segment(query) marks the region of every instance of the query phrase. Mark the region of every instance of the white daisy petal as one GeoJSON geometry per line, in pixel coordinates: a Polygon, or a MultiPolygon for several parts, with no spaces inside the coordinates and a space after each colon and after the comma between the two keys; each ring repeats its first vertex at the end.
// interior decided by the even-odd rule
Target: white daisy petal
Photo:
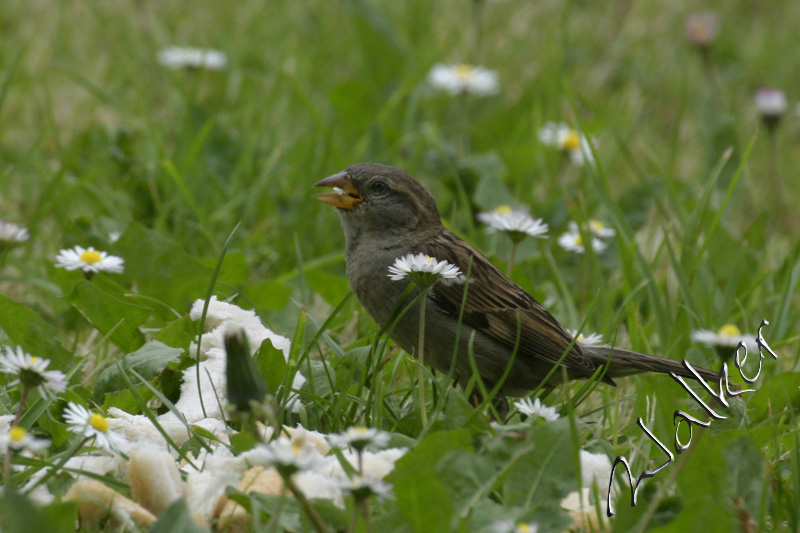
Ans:
{"type": "Polygon", "coordinates": [[[693,330],[691,334],[691,340],[709,346],[716,346],[734,349],[743,341],[748,351],[754,351],[758,349],[755,334],[743,335],[735,325],[730,324],[726,324],[719,329],[716,333],[707,329],[693,330]]]}
{"type": "Polygon", "coordinates": [[[390,437],[389,433],[374,428],[358,427],[351,427],[341,434],[328,435],[328,439],[331,446],[340,448],[351,447],[358,451],[366,449],[378,449],[383,448],[388,444],[390,437]]]}
{"type": "Polygon", "coordinates": [[[28,231],[25,227],[12,223],[0,220],[0,245],[7,244],[14,244],[23,242],[29,240],[29,235],[28,231]]]}
{"type": "Polygon", "coordinates": [[[755,94],[755,103],[757,111],[765,118],[778,118],[784,114],[787,110],[788,106],[786,95],[782,90],[769,88],[759,88],[755,94]]]}
{"type": "Polygon", "coordinates": [[[93,439],[95,445],[109,451],[118,451],[127,444],[126,439],[109,428],[109,423],[107,419],[99,414],[91,412],[83,406],[70,401],[67,407],[64,411],[63,416],[69,430],[88,439],[93,439]]]}
{"type": "Polygon", "coordinates": [[[100,272],[121,273],[124,271],[124,260],[120,257],[108,255],[107,252],[94,250],[93,246],[85,249],[79,245],[72,249],[61,250],[56,258],[56,267],[68,270],[81,270],[86,273],[96,273],[100,272]]]}
{"type": "Polygon", "coordinates": [[[48,448],[50,445],[50,441],[45,439],[37,439],[23,428],[19,426],[14,426],[9,429],[7,433],[0,435],[0,453],[6,453],[8,449],[19,451],[22,450],[27,450],[35,452],[48,448]]]}
{"type": "Polygon", "coordinates": [[[576,337],[577,335],[577,342],[583,345],[592,346],[598,346],[603,344],[603,336],[597,333],[593,333],[586,335],[577,333],[577,330],[568,330],[571,336],[576,337]]]}
{"type": "Polygon", "coordinates": [[[388,267],[390,280],[396,281],[408,278],[415,282],[416,284],[426,286],[440,280],[450,280],[459,278],[462,275],[460,269],[455,265],[450,264],[446,261],[441,261],[422,253],[416,255],[410,254],[396,259],[394,264],[388,267]]]}
{"type": "Polygon", "coordinates": [[[542,219],[535,219],[531,217],[526,209],[521,209],[513,210],[507,206],[501,206],[491,211],[478,213],[477,218],[480,221],[488,225],[487,233],[491,233],[497,231],[502,231],[508,233],[511,238],[515,240],[528,236],[540,238],[547,238],[548,224],[543,223],[542,219]]]}
{"type": "Polygon", "coordinates": [[[514,403],[514,407],[516,407],[519,412],[527,416],[534,417],[541,417],[548,421],[558,420],[559,416],[555,407],[544,406],[538,397],[533,401],[529,398],[525,398],[514,403]]]}
{"type": "Polygon", "coordinates": [[[26,352],[18,345],[16,349],[6,346],[4,354],[0,355],[0,372],[15,375],[16,379],[9,382],[7,386],[14,386],[20,383],[25,386],[39,389],[42,394],[47,395],[51,393],[64,392],[67,386],[66,376],[61,371],[55,370],[45,370],[51,364],[49,360],[32,356],[26,352]]]}
{"type": "Polygon", "coordinates": [[[227,65],[227,56],[222,52],[216,50],[171,46],[158,51],[158,62],[171,69],[192,68],[197,69],[202,68],[210,70],[223,70],[227,65]]]}
{"type": "Polygon", "coordinates": [[[568,156],[572,162],[578,165],[590,164],[594,164],[594,157],[591,151],[588,140],[584,134],[571,128],[563,123],[548,122],[539,130],[538,135],[540,141],[544,144],[556,148],[568,156]]]}
{"type": "Polygon", "coordinates": [[[453,95],[464,93],[469,93],[479,96],[485,96],[495,94],[500,90],[496,72],[485,68],[462,64],[455,65],[435,64],[428,76],[429,83],[435,88],[446,91],[453,95]]]}

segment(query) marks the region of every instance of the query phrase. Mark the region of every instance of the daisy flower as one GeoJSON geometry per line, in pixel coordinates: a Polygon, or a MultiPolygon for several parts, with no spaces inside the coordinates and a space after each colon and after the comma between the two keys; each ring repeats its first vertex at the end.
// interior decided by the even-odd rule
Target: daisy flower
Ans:
{"type": "Polygon", "coordinates": [[[597,333],[593,333],[586,335],[582,333],[578,335],[577,330],[568,329],[568,331],[572,337],[577,337],[577,342],[583,345],[603,345],[603,336],[597,333]]]}
{"type": "Polygon", "coordinates": [[[23,449],[35,452],[45,449],[50,446],[50,441],[45,439],[37,439],[26,431],[26,429],[19,426],[12,426],[6,434],[0,435],[0,453],[4,453],[9,449],[18,451],[23,449]]]}
{"type": "Polygon", "coordinates": [[[778,124],[788,107],[787,99],[785,93],[781,90],[769,88],[759,88],[755,94],[755,106],[765,125],[770,129],[774,129],[778,124]]]}
{"type": "Polygon", "coordinates": [[[281,437],[261,447],[265,462],[271,465],[284,477],[290,476],[300,471],[312,469],[325,463],[324,458],[308,439],[290,439],[286,437],[281,437]]]}
{"type": "MultiPolygon", "coordinates": [[[[588,222],[588,227],[589,231],[594,237],[601,238],[609,238],[616,235],[616,231],[612,228],[606,226],[598,220],[594,219],[590,219],[588,222]]],[[[578,224],[571,220],[568,224],[570,231],[579,233],[578,224]]]]}
{"type": "Polygon", "coordinates": [[[497,72],[480,67],[465,64],[447,65],[438,63],[433,66],[428,76],[429,83],[434,87],[448,92],[453,95],[464,93],[470,93],[479,96],[495,95],[499,90],[499,85],[497,72]]]}
{"type": "Polygon", "coordinates": [[[194,69],[223,70],[227,65],[227,57],[224,53],[216,50],[171,46],[158,51],[158,62],[167,67],[173,69],[189,68],[194,69]]]}
{"type": "Polygon", "coordinates": [[[701,49],[707,49],[715,40],[718,35],[720,27],[720,17],[716,12],[710,11],[692,13],[687,19],[685,27],[686,37],[691,44],[701,49]]]}
{"type": "MultiPolygon", "coordinates": [[[[580,254],[584,253],[585,249],[583,243],[582,235],[577,231],[570,230],[559,237],[558,244],[565,249],[580,254]]],[[[608,245],[598,238],[593,236],[592,239],[592,247],[594,251],[598,253],[604,251],[608,245]]]]}
{"type": "Polygon", "coordinates": [[[761,115],[768,116],[780,116],[786,112],[788,106],[785,93],[781,90],[768,88],[759,88],[755,94],[755,102],[757,110],[761,115]]]}
{"type": "Polygon", "coordinates": [[[107,451],[118,450],[126,443],[124,437],[111,430],[108,420],[100,414],[91,412],[84,407],[73,402],[69,402],[67,407],[64,412],[64,419],[68,425],[68,429],[72,432],[78,434],[87,439],[93,439],[95,444],[107,451]]]}
{"type": "Polygon", "coordinates": [[[357,475],[346,480],[340,481],[340,488],[345,492],[353,495],[356,502],[361,502],[374,495],[380,503],[392,497],[392,486],[380,479],[374,479],[357,475]]]}
{"type": "Polygon", "coordinates": [[[0,355],[0,372],[13,375],[17,378],[7,384],[10,388],[20,383],[26,388],[38,388],[44,397],[50,393],[65,392],[67,385],[66,376],[59,370],[45,370],[51,364],[49,360],[33,356],[23,351],[22,347],[18,346],[14,349],[7,346],[4,354],[0,355]]]}
{"type": "Polygon", "coordinates": [[[351,447],[358,452],[368,449],[380,449],[386,447],[390,438],[390,433],[373,428],[359,427],[351,427],[341,434],[328,435],[328,440],[332,446],[340,448],[351,447]]]}
{"type": "Polygon", "coordinates": [[[744,343],[748,351],[754,351],[758,349],[754,334],[744,336],[734,324],[725,324],[716,333],[710,330],[705,329],[693,330],[691,334],[691,340],[708,346],[734,349],[737,348],[740,342],[744,343]]]}
{"type": "Polygon", "coordinates": [[[0,220],[0,246],[7,245],[12,245],[26,241],[29,239],[29,235],[28,231],[25,227],[12,223],[0,220]]]}
{"type": "Polygon", "coordinates": [[[585,135],[563,123],[547,122],[539,131],[538,135],[541,142],[546,145],[556,148],[569,157],[572,162],[578,165],[590,164],[594,164],[594,157],[592,153],[587,139],[585,135]]]}
{"type": "Polygon", "coordinates": [[[510,520],[496,520],[492,523],[491,530],[494,533],[538,533],[538,523],[516,523],[515,521],[508,519],[510,520]]]}
{"type": "Polygon", "coordinates": [[[528,236],[542,238],[547,238],[548,225],[543,223],[542,219],[535,219],[530,216],[527,209],[518,209],[514,210],[510,206],[502,205],[491,211],[478,213],[477,218],[479,221],[488,225],[487,233],[493,233],[497,231],[502,231],[507,233],[511,239],[517,242],[528,236]]]}
{"type": "Polygon", "coordinates": [[[515,402],[514,405],[520,413],[530,417],[541,417],[548,421],[553,421],[558,420],[559,416],[555,407],[551,407],[545,406],[538,397],[533,401],[529,398],[525,398],[525,399],[515,402]]]}
{"type": "Polygon", "coordinates": [[[440,279],[446,280],[459,278],[461,271],[457,266],[451,264],[446,261],[439,261],[435,258],[422,253],[417,254],[410,254],[396,259],[394,264],[389,267],[389,272],[388,276],[394,281],[409,278],[418,285],[427,286],[435,282],[440,279]]]}
{"type": "Polygon", "coordinates": [[[77,246],[73,249],[69,249],[61,250],[56,258],[56,267],[72,271],[80,269],[85,273],[96,273],[101,272],[122,273],[124,269],[124,260],[120,257],[108,255],[105,251],[96,251],[92,246],[85,250],[82,246],[77,246]]]}

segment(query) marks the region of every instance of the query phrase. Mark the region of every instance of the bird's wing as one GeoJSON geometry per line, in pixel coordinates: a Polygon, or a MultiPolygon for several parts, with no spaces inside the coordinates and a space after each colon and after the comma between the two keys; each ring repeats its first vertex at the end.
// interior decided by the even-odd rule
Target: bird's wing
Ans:
{"type": "MultiPolygon", "coordinates": [[[[458,320],[466,286],[467,294],[462,323],[513,349],[518,344],[517,359],[522,360],[534,360],[556,364],[562,357],[573,339],[549,312],[523,289],[504,274],[479,252],[451,232],[444,230],[433,239],[429,239],[414,250],[457,265],[465,276],[469,268],[469,283],[442,280],[432,288],[432,301],[440,310],[458,320]]],[[[597,367],[584,353],[576,342],[561,363],[577,376],[590,376],[597,367]]]]}

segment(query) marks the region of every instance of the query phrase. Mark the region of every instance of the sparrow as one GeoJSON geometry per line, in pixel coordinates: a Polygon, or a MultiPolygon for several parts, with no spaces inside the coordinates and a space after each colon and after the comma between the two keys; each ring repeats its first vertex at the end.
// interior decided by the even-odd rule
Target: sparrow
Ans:
{"type": "MultiPolygon", "coordinates": [[[[522,397],[543,382],[556,364],[564,368],[554,372],[544,385],[551,388],[566,379],[588,378],[606,364],[601,381],[615,386],[613,379],[647,371],[695,377],[678,361],[608,346],[582,345],[536,300],[477,250],[443,226],[434,197],[425,187],[403,170],[382,164],[359,163],[316,183],[313,187],[332,187],[334,191],[316,195],[316,199],[336,208],[343,227],[346,244],[346,271],[351,289],[376,322],[385,325],[409,284],[409,280],[392,281],[387,268],[399,257],[421,253],[457,266],[467,277],[437,281],[426,295],[423,362],[444,373],[453,372],[453,378],[466,387],[472,375],[469,352],[471,342],[474,361],[488,392],[500,383],[498,395],[502,403],[506,396],[522,397]]],[[[419,304],[415,304],[396,324],[390,335],[394,342],[409,354],[415,355],[419,338],[419,304]]],[[[719,373],[703,368],[693,367],[705,381],[717,380],[719,373]]],[[[419,295],[415,288],[407,302],[419,295]]]]}

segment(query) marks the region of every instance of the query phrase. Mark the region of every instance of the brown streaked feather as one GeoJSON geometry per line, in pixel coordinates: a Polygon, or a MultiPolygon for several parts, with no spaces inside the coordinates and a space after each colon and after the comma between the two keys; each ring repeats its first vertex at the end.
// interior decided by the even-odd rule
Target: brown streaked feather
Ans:
{"type": "MultiPolygon", "coordinates": [[[[572,337],[561,326],[551,314],[523,289],[507,277],[485,257],[451,232],[443,229],[439,234],[416,247],[421,252],[456,265],[466,274],[470,267],[470,281],[468,287],[463,323],[483,333],[512,350],[518,345],[517,358],[521,361],[549,362],[554,365],[560,360],[572,341],[572,337]]],[[[458,320],[463,297],[464,284],[440,283],[434,288],[432,298],[442,311],[458,320]]],[[[598,366],[583,354],[581,346],[575,343],[561,363],[572,377],[589,377],[598,366]]]]}

